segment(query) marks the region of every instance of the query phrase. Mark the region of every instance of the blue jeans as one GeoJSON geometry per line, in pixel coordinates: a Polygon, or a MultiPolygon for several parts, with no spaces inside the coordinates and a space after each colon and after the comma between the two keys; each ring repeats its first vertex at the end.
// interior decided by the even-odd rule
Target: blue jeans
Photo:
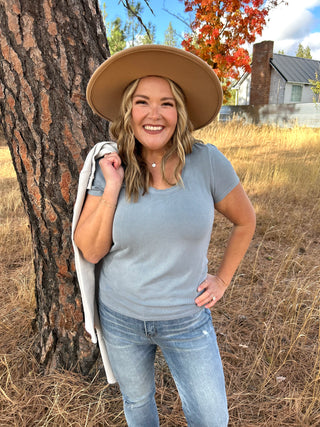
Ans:
{"type": "Polygon", "coordinates": [[[223,370],[211,317],[210,311],[206,308],[195,315],[173,320],[161,321],[141,321],[115,312],[108,308],[100,302],[99,307],[101,324],[112,368],[119,384],[123,399],[125,416],[129,427],[159,427],[159,421],[155,398],[154,363],[156,348],[160,347],[176,384],[182,403],[183,410],[189,427],[223,427],[228,425],[228,412],[223,370]]]}

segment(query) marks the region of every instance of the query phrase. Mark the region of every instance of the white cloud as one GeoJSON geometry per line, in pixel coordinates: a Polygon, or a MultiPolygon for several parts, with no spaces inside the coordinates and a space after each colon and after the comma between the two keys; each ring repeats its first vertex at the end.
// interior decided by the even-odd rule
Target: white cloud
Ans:
{"type": "Polygon", "coordinates": [[[304,47],[309,46],[311,50],[312,57],[315,59],[320,59],[320,33],[313,31],[318,19],[313,12],[313,9],[320,6],[320,0],[287,0],[288,5],[281,5],[269,12],[269,19],[261,37],[257,38],[256,43],[265,40],[272,40],[275,42],[274,51],[284,50],[285,54],[295,55],[300,42],[304,47]]]}
{"type": "Polygon", "coordinates": [[[302,42],[303,46],[309,46],[311,50],[313,59],[315,59],[320,60],[320,32],[310,33],[307,37],[306,36],[302,42]]]}
{"type": "Polygon", "coordinates": [[[277,38],[283,40],[293,39],[300,38],[308,34],[310,29],[313,17],[310,11],[306,10],[301,10],[298,16],[297,11],[293,9],[284,10],[280,12],[280,8],[279,10],[270,11],[269,20],[263,32],[263,38],[270,38],[276,34],[277,38]]]}

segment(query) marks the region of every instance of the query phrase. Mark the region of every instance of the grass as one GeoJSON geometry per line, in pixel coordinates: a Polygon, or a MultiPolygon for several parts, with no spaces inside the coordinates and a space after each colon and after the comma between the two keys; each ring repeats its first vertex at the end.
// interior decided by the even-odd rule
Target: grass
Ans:
{"type": "MultiPolygon", "coordinates": [[[[281,129],[276,127],[247,125],[232,121],[228,124],[217,124],[197,133],[198,137],[216,145],[232,162],[255,207],[257,214],[257,229],[251,246],[224,298],[212,313],[225,370],[230,412],[230,426],[252,427],[289,426],[303,427],[320,425],[320,327],[319,323],[320,291],[319,281],[320,273],[320,129],[303,128],[281,129]]],[[[34,276],[32,262],[32,251],[28,222],[23,210],[18,187],[7,148],[1,147],[0,152],[1,205],[0,210],[1,226],[0,241],[0,425],[9,426],[125,426],[120,395],[117,386],[108,386],[98,370],[95,378],[84,378],[71,372],[57,372],[41,377],[31,351],[36,332],[32,328],[34,309],[34,276]]],[[[172,380],[160,354],[157,360],[157,398],[162,426],[175,427],[186,425],[172,380]]],[[[230,227],[223,217],[217,215],[209,250],[209,269],[213,272],[221,256],[230,227]]]]}

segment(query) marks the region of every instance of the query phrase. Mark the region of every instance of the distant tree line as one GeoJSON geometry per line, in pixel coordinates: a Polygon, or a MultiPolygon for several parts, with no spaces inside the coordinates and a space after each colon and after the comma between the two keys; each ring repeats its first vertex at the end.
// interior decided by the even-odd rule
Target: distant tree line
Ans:
{"type": "Polygon", "coordinates": [[[311,50],[309,46],[304,47],[301,43],[300,43],[297,50],[296,55],[296,57],[299,57],[308,59],[312,59],[311,50]]]}
{"type": "MultiPolygon", "coordinates": [[[[308,59],[312,59],[311,50],[309,46],[304,47],[301,43],[299,43],[298,48],[296,52],[296,57],[299,57],[308,59]]],[[[278,54],[285,54],[285,52],[284,50],[280,50],[279,49],[278,54]]]]}

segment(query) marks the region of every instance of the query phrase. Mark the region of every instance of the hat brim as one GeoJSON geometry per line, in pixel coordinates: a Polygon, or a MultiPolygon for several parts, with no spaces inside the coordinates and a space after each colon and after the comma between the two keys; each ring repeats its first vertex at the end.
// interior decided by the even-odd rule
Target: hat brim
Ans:
{"type": "Polygon", "coordinates": [[[170,79],[180,86],[184,93],[186,100],[186,107],[191,121],[195,129],[202,128],[211,122],[218,114],[222,104],[223,96],[221,85],[214,71],[204,61],[193,54],[177,48],[159,45],[143,45],[126,49],[113,55],[98,67],[89,81],[86,94],[88,103],[94,112],[109,121],[114,121],[119,114],[122,96],[124,91],[129,84],[136,79],[148,76],[158,76],[170,79]]]}

